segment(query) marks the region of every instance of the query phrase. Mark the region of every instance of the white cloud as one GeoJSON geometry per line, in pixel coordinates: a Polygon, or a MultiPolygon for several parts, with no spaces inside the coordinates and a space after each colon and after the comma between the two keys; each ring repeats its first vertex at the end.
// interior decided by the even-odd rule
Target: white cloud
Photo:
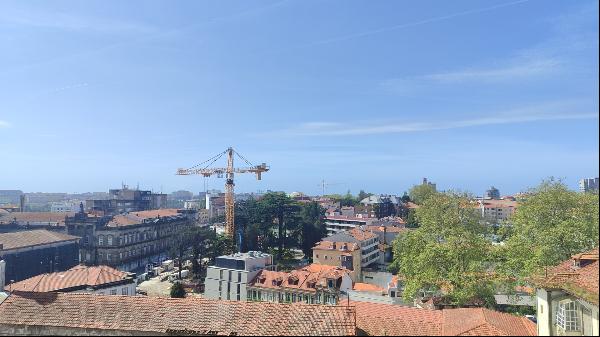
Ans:
{"type": "Polygon", "coordinates": [[[426,75],[419,78],[444,83],[451,83],[471,81],[495,81],[518,80],[525,78],[529,78],[550,73],[558,69],[560,62],[554,59],[539,59],[537,60],[529,60],[522,62],[510,64],[503,67],[497,67],[478,69],[467,69],[459,71],[426,75]]]}
{"type": "Polygon", "coordinates": [[[506,124],[516,124],[543,121],[598,119],[598,112],[573,112],[576,108],[568,104],[559,103],[555,104],[548,104],[496,113],[490,113],[460,120],[442,120],[433,122],[427,121],[387,122],[373,123],[362,121],[356,121],[348,123],[318,122],[305,123],[293,128],[275,132],[277,135],[298,136],[349,136],[390,134],[433,131],[506,124]]]}

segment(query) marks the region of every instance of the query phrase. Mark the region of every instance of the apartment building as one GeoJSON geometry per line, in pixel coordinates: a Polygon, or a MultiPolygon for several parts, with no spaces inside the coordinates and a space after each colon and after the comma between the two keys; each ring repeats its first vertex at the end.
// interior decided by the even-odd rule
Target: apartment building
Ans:
{"type": "Polygon", "coordinates": [[[236,301],[244,300],[248,297],[247,292],[247,285],[263,270],[269,270],[274,268],[272,255],[260,252],[251,251],[247,253],[239,253],[217,257],[215,261],[215,265],[207,267],[207,275],[205,281],[205,290],[204,297],[209,299],[238,300],[236,301]]]}
{"type": "Polygon", "coordinates": [[[481,214],[486,220],[495,224],[506,221],[513,215],[516,210],[518,206],[518,202],[512,198],[505,198],[503,199],[487,199],[479,200],[479,207],[481,214]]]}
{"type": "Polygon", "coordinates": [[[394,195],[372,195],[360,201],[369,215],[369,217],[376,218],[382,218],[391,216],[395,216],[399,211],[402,204],[400,198],[394,195]]]}
{"type": "Polygon", "coordinates": [[[340,297],[352,289],[352,281],[349,270],[339,267],[315,264],[312,264],[290,272],[281,272],[266,270],[261,270],[248,286],[247,301],[275,302],[280,303],[295,303],[318,304],[337,305],[340,301],[340,297]]]}
{"type": "Polygon", "coordinates": [[[543,277],[536,280],[537,286],[537,330],[539,336],[554,336],[558,335],[571,336],[599,336],[599,284],[598,277],[599,273],[598,248],[590,251],[573,256],[570,260],[565,261],[559,265],[546,271],[543,277]]]}
{"type": "Polygon", "coordinates": [[[325,224],[327,231],[327,235],[332,235],[342,231],[346,231],[351,230],[355,228],[360,228],[361,226],[365,226],[373,224],[377,219],[373,218],[358,216],[349,216],[336,215],[332,216],[325,216],[325,224]]]}
{"type": "Polygon", "coordinates": [[[589,178],[581,179],[579,182],[579,187],[581,192],[586,192],[584,193],[591,192],[598,193],[598,192],[600,185],[600,178],[596,177],[597,178],[589,178]]]}
{"type": "Polygon", "coordinates": [[[130,212],[150,210],[164,208],[167,206],[167,195],[154,193],[151,191],[145,191],[137,189],[130,189],[126,184],[120,189],[110,189],[108,199],[98,199],[86,200],[86,210],[93,213],[107,215],[115,215],[130,212]]]}
{"type": "Polygon", "coordinates": [[[362,280],[362,273],[365,268],[374,267],[379,261],[381,252],[379,248],[380,242],[378,235],[358,228],[355,228],[348,231],[343,231],[328,237],[324,238],[313,247],[313,262],[318,264],[345,268],[351,271],[352,280],[356,282],[362,280]]]}
{"type": "Polygon", "coordinates": [[[156,263],[165,258],[175,239],[175,235],[188,229],[194,225],[195,214],[193,210],[162,209],[146,211],[134,212],[112,216],[93,216],[85,212],[81,212],[66,218],[67,233],[81,237],[80,244],[80,261],[87,265],[107,265],[125,271],[144,271],[147,264],[156,263]]]}

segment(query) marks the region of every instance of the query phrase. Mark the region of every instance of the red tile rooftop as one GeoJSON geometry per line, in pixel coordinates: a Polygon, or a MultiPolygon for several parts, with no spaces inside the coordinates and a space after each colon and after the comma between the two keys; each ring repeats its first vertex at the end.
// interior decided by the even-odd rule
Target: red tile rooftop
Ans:
{"type": "Polygon", "coordinates": [[[161,209],[157,210],[153,210],[133,212],[128,213],[114,216],[107,226],[112,227],[116,227],[132,225],[143,223],[144,220],[153,219],[161,217],[167,217],[180,215],[177,209],[161,209]]]}
{"type": "Polygon", "coordinates": [[[141,296],[107,296],[77,293],[24,293],[14,292],[0,306],[0,325],[19,326],[31,326],[62,329],[67,328],[76,331],[80,329],[105,330],[104,333],[131,334],[211,335],[301,336],[306,335],[339,336],[356,335],[354,307],[258,302],[217,301],[198,298],[175,299],[171,298],[157,298],[141,296]]]}
{"type": "Polygon", "coordinates": [[[7,291],[42,292],[65,291],[77,288],[97,288],[128,280],[131,277],[129,273],[123,272],[108,266],[97,266],[89,267],[81,265],[62,272],[42,274],[7,286],[7,291]]]}
{"type": "Polygon", "coordinates": [[[339,279],[344,275],[348,275],[352,272],[344,268],[317,264],[312,264],[290,272],[280,272],[265,270],[260,271],[255,278],[251,281],[250,286],[261,288],[280,289],[285,288],[302,290],[308,292],[316,292],[318,288],[327,287],[327,279],[339,279]]]}
{"type": "Polygon", "coordinates": [[[575,296],[579,296],[592,303],[598,305],[599,291],[599,248],[595,249],[576,255],[556,266],[547,270],[544,275],[536,278],[535,283],[542,287],[553,288],[560,288],[575,296]]]}
{"type": "Polygon", "coordinates": [[[382,292],[385,290],[384,289],[378,286],[370,284],[364,283],[358,283],[358,282],[353,285],[353,289],[354,291],[365,292],[382,292]]]}
{"type": "Polygon", "coordinates": [[[363,302],[350,302],[356,308],[357,322],[357,328],[368,335],[431,336],[455,336],[470,335],[493,336],[536,336],[536,325],[526,318],[498,312],[482,308],[471,308],[436,310],[423,309],[394,305],[363,302]]]}

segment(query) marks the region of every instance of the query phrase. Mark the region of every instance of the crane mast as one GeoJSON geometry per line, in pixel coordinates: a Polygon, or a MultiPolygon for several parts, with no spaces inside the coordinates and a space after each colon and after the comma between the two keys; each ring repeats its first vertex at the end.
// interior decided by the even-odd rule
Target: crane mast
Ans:
{"type": "Polygon", "coordinates": [[[221,178],[224,174],[226,179],[225,186],[225,231],[227,236],[234,238],[236,230],[235,225],[235,202],[234,185],[235,187],[234,176],[237,173],[255,173],[257,180],[261,180],[263,172],[269,171],[269,167],[264,163],[260,165],[254,165],[247,160],[231,147],[217,155],[199,164],[187,169],[178,169],[176,175],[200,175],[207,177],[215,175],[221,178]],[[224,155],[227,154],[227,167],[223,168],[208,168],[224,155]],[[236,155],[250,166],[234,168],[234,156],[236,155]],[[208,164],[204,167],[200,167],[206,164],[208,164]]]}
{"type": "Polygon", "coordinates": [[[234,174],[234,165],[233,150],[231,147],[227,149],[228,157],[228,162],[226,174],[225,193],[225,205],[226,233],[232,238],[235,234],[235,224],[234,226],[235,213],[234,174]]]}

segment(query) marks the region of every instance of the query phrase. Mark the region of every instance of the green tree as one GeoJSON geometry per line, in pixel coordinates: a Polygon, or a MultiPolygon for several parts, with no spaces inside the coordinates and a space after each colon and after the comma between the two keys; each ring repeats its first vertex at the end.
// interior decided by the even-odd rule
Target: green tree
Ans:
{"type": "Polygon", "coordinates": [[[349,189],[346,194],[339,200],[340,202],[340,207],[349,206],[353,207],[359,202],[351,193],[349,189]]]}
{"type": "Polygon", "coordinates": [[[399,272],[406,280],[404,296],[407,300],[415,299],[421,290],[430,290],[443,292],[448,300],[459,307],[476,298],[482,300],[489,305],[493,305],[493,284],[487,276],[490,264],[488,260],[491,244],[484,239],[486,229],[475,206],[468,195],[450,192],[433,194],[423,202],[422,206],[415,211],[420,227],[399,236],[393,244],[394,260],[391,269],[399,272]]]}
{"type": "Polygon", "coordinates": [[[508,224],[505,224],[501,231],[508,238],[504,247],[499,250],[500,262],[498,270],[511,278],[522,280],[545,267],[555,265],[569,258],[575,254],[597,247],[599,242],[599,202],[598,195],[578,193],[570,190],[561,181],[551,178],[532,190],[528,196],[520,205],[508,224]]]}
{"type": "Polygon", "coordinates": [[[312,256],[312,249],[316,243],[326,236],[326,229],[324,221],[324,216],[325,210],[316,202],[311,202],[301,206],[300,216],[302,223],[302,227],[300,236],[301,240],[300,246],[305,256],[310,259],[312,256]]]}
{"type": "Polygon", "coordinates": [[[409,197],[411,201],[415,203],[420,205],[426,201],[429,198],[437,193],[435,188],[431,185],[427,184],[420,185],[416,185],[412,187],[409,191],[409,197]]]}
{"type": "Polygon", "coordinates": [[[368,193],[361,189],[357,197],[357,200],[359,203],[364,199],[373,195],[372,193],[368,193]]]}
{"type": "Polygon", "coordinates": [[[282,258],[282,254],[288,241],[287,232],[296,230],[299,223],[297,216],[297,212],[299,209],[299,205],[292,199],[288,197],[285,193],[277,192],[272,192],[264,195],[259,202],[260,202],[261,215],[262,221],[266,221],[271,224],[275,224],[277,228],[277,251],[276,256],[278,261],[282,258]]]}
{"type": "Polygon", "coordinates": [[[406,227],[409,228],[416,228],[420,227],[418,218],[417,218],[415,209],[408,209],[407,214],[406,223],[406,227]]]}
{"type": "Polygon", "coordinates": [[[170,297],[173,298],[185,298],[186,294],[186,292],[184,287],[180,282],[176,282],[171,286],[170,293],[170,297]]]}

